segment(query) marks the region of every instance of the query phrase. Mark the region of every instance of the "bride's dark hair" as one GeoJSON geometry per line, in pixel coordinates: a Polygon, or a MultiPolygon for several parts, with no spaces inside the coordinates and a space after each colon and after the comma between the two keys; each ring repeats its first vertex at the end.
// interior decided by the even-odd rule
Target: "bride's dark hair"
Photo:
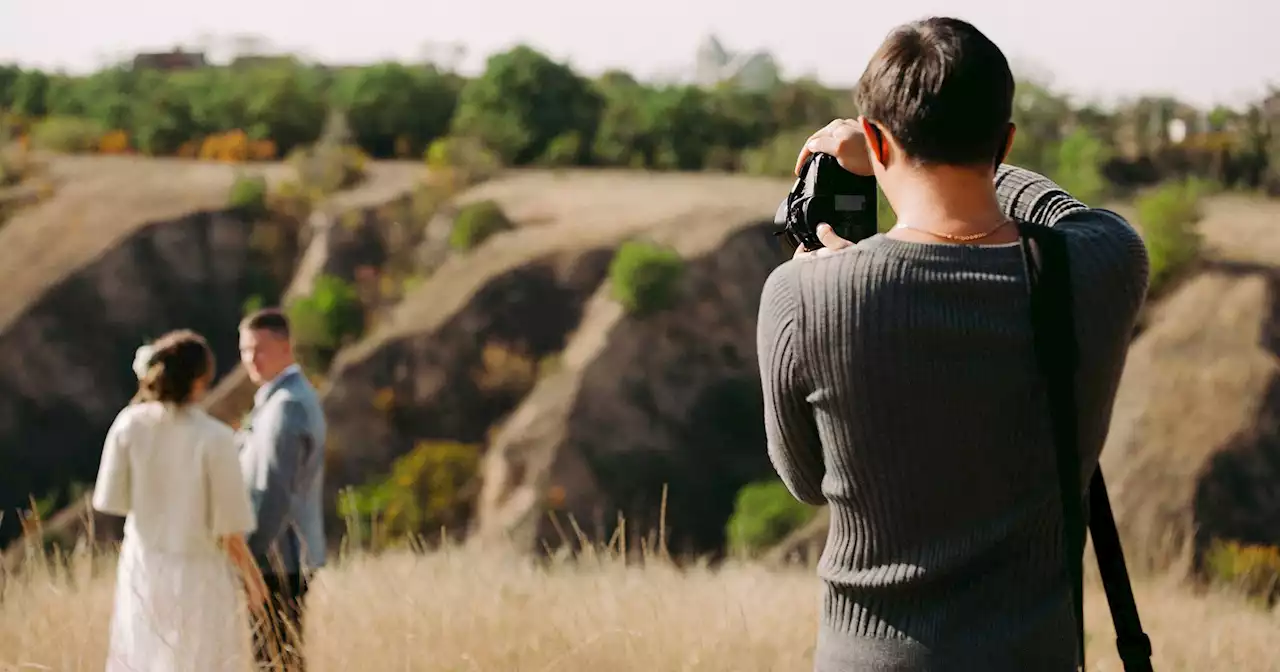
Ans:
{"type": "Polygon", "coordinates": [[[140,378],[138,392],[133,399],[134,403],[154,401],[178,405],[183,405],[189,402],[196,383],[214,370],[214,356],[205,339],[195,332],[188,330],[177,330],[164,335],[152,344],[153,351],[148,363],[145,375],[140,378]]]}

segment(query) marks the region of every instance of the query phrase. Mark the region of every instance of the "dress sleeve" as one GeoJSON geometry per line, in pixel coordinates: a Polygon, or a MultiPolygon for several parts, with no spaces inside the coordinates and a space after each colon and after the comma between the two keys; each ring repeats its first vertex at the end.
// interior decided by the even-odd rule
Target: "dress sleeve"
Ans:
{"type": "Polygon", "coordinates": [[[128,437],[128,421],[126,413],[120,413],[108,431],[104,444],[99,470],[92,497],[93,508],[103,513],[119,516],[126,516],[130,513],[131,503],[132,470],[130,463],[128,437]]]}
{"type": "Polygon", "coordinates": [[[238,460],[234,434],[230,430],[218,433],[210,439],[205,457],[209,504],[209,525],[211,533],[218,537],[234,534],[248,534],[257,527],[238,460]]]}

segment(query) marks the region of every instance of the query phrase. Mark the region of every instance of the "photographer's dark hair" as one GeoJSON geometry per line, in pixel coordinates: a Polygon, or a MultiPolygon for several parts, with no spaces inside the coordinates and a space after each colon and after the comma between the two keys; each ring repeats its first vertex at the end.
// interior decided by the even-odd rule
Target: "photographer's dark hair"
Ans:
{"type": "Polygon", "coordinates": [[[289,321],[284,312],[276,308],[267,308],[256,311],[245,317],[241,322],[239,328],[243,330],[255,331],[260,330],[268,331],[287,340],[290,336],[290,328],[289,321]]]}
{"type": "Polygon", "coordinates": [[[164,335],[152,344],[153,352],[146,374],[140,379],[138,391],[134,398],[134,403],[154,401],[178,405],[189,403],[195,383],[214,371],[214,356],[205,339],[197,333],[187,330],[179,330],[164,335]]]}
{"type": "Polygon", "coordinates": [[[1007,142],[1007,128],[1011,119],[1015,82],[1007,60],[1001,50],[972,24],[955,18],[929,18],[900,26],[892,31],[874,55],[857,84],[855,101],[861,115],[893,134],[909,158],[922,164],[963,165],[993,165],[1007,142]]]}

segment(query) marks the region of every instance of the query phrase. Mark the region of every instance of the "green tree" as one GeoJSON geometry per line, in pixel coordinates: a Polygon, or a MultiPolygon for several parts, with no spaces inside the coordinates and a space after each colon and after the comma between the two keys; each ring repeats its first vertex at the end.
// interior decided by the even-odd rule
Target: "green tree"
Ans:
{"type": "Polygon", "coordinates": [[[48,110],[48,96],[51,84],[49,75],[37,70],[21,70],[13,84],[13,91],[12,106],[14,111],[29,117],[37,117],[44,116],[48,110]]]}
{"type": "Polygon", "coordinates": [[[589,82],[565,65],[555,62],[530,47],[518,46],[508,51],[490,56],[483,75],[466,83],[459,96],[457,113],[453,120],[453,132],[478,139],[491,148],[508,164],[526,165],[541,157],[554,139],[566,133],[578,132],[584,149],[593,145],[603,103],[589,82]]]}
{"type": "Polygon", "coordinates": [[[1082,126],[1073,131],[1058,145],[1056,168],[1050,173],[1055,181],[1077,199],[1092,206],[1099,206],[1107,191],[1107,184],[1102,172],[1102,167],[1109,158],[1109,152],[1105,144],[1082,126]]]}
{"type": "Polygon", "coordinates": [[[1006,162],[1047,175],[1052,173],[1057,164],[1058,151],[1071,110],[1069,103],[1065,98],[1054,93],[1045,85],[1034,81],[1018,82],[1014,101],[1013,120],[1017,127],[1014,142],[1006,162]]]}
{"type": "Polygon", "coordinates": [[[447,133],[458,102],[459,93],[456,80],[428,66],[408,66],[397,63],[382,63],[372,66],[353,70],[340,76],[335,85],[333,100],[338,107],[345,109],[357,142],[373,157],[390,157],[396,155],[398,141],[405,155],[420,155],[433,140],[447,133]]]}
{"type": "Polygon", "coordinates": [[[140,150],[151,155],[171,155],[185,142],[194,138],[196,129],[190,100],[179,87],[170,83],[156,90],[145,106],[136,107],[134,117],[135,127],[134,131],[135,142],[140,150]]]}

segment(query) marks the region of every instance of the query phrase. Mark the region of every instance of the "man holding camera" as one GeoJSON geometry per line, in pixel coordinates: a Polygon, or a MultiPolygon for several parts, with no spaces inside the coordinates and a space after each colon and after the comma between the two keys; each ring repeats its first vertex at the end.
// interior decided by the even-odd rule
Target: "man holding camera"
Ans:
{"type": "Polygon", "coordinates": [[[1117,214],[1085,206],[1041,175],[1001,163],[1013,141],[1012,106],[1015,83],[1002,51],[969,23],[936,17],[896,28],[876,52],[856,88],[860,119],[835,121],[812,136],[799,156],[797,171],[813,151],[834,155],[847,171],[876,177],[900,221],[894,229],[854,244],[819,226],[823,249],[799,252],[769,276],[762,294],[757,338],[770,459],[792,494],[802,501],[831,508],[830,532],[818,569],[825,586],[814,668],[820,672],[950,670],[1057,672],[1076,669],[1078,645],[1070,584],[1063,573],[1063,521],[1053,433],[1028,317],[1028,285],[1017,222],[1060,230],[1069,254],[1079,360],[1075,380],[1082,483],[1097,466],[1130,338],[1147,289],[1147,253],[1140,236],[1117,214]]]}

